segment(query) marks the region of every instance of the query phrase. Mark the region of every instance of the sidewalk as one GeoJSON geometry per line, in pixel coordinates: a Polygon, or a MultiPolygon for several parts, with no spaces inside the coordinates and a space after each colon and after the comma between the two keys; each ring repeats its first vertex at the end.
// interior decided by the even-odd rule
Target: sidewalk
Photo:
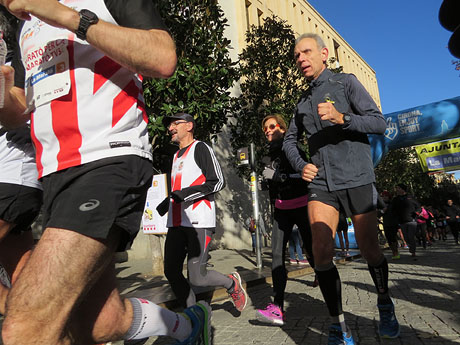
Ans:
{"type": "MultiPolygon", "coordinates": [[[[366,263],[355,250],[353,257],[336,261],[342,281],[343,306],[347,323],[351,329],[357,345],[460,345],[460,248],[450,238],[446,242],[438,241],[426,250],[417,247],[417,261],[412,260],[407,250],[401,249],[401,260],[391,260],[390,250],[385,251],[390,271],[390,287],[396,308],[396,314],[401,326],[401,336],[396,339],[381,339],[377,333],[379,317],[376,305],[376,293],[366,263]]],[[[285,309],[286,323],[281,327],[262,324],[255,319],[255,310],[266,306],[271,299],[270,256],[264,256],[264,268],[259,272],[255,266],[255,261],[248,251],[217,250],[211,252],[213,268],[223,273],[228,273],[237,270],[246,282],[249,302],[245,310],[240,313],[236,311],[224,289],[201,291],[199,298],[212,297],[213,345],[326,345],[330,320],[320,290],[312,287],[313,271],[309,266],[288,265],[290,278],[287,285],[285,309]]],[[[116,265],[123,296],[145,297],[164,306],[174,306],[174,299],[165,278],[148,275],[151,270],[149,260],[131,261],[116,265]]],[[[169,345],[175,343],[173,339],[151,337],[144,345],[169,345]]],[[[111,345],[124,345],[121,340],[111,345]]]]}
{"type": "MultiPolygon", "coordinates": [[[[450,238],[446,242],[438,241],[426,250],[417,247],[417,261],[413,260],[407,250],[401,249],[401,260],[391,260],[391,251],[385,250],[390,270],[390,287],[396,308],[396,314],[401,326],[400,338],[395,339],[381,339],[378,335],[379,316],[376,306],[376,292],[365,261],[357,255],[353,256],[352,260],[339,262],[338,267],[342,283],[343,306],[347,323],[351,329],[356,345],[460,345],[460,248],[450,238]]],[[[237,268],[248,281],[249,304],[242,313],[236,312],[230,300],[213,301],[212,306],[213,345],[326,345],[330,319],[319,288],[312,288],[313,275],[308,275],[310,268],[302,268],[290,272],[291,277],[286,287],[285,325],[280,327],[263,324],[255,319],[255,309],[264,308],[271,299],[272,290],[268,280],[264,283],[262,279],[251,280],[253,267],[248,263],[252,258],[243,257],[240,253],[233,251],[212,252],[212,260],[217,270],[226,273],[237,268]],[[307,273],[302,277],[291,276],[301,272],[307,273]]],[[[152,337],[144,345],[169,345],[175,343],[173,339],[152,337]]],[[[260,275],[265,277],[265,272],[269,268],[264,268],[260,275]]],[[[123,342],[116,342],[112,345],[123,345],[123,342]]]]}
{"type": "MultiPolygon", "coordinates": [[[[119,280],[119,287],[123,296],[128,297],[135,297],[148,299],[164,307],[172,309],[177,307],[176,301],[174,296],[165,277],[151,276],[151,262],[148,260],[132,260],[126,262],[117,264],[116,267],[119,280]]],[[[235,271],[239,273],[246,287],[249,288],[259,285],[272,283],[271,274],[271,254],[269,248],[264,248],[268,253],[262,256],[263,264],[262,269],[257,269],[256,264],[256,258],[251,256],[251,251],[247,250],[229,250],[221,249],[210,252],[211,258],[208,262],[214,266],[207,268],[225,274],[229,274],[235,271]]],[[[211,288],[194,288],[198,300],[210,300],[214,302],[223,300],[229,298],[225,288],[211,288]]],[[[308,265],[294,265],[287,263],[288,275],[290,279],[309,274],[313,276],[314,270],[308,265]]],[[[336,264],[343,264],[347,262],[360,257],[359,250],[350,250],[350,257],[344,258],[336,259],[336,264]]]]}

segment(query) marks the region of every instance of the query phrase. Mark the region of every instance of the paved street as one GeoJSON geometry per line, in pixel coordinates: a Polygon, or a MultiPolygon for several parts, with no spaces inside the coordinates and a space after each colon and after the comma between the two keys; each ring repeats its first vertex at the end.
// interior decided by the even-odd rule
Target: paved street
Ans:
{"type": "MultiPolygon", "coordinates": [[[[400,261],[391,261],[388,250],[385,255],[390,259],[391,281],[390,285],[397,309],[397,316],[401,324],[401,337],[393,340],[382,340],[377,336],[378,314],[376,306],[376,294],[365,262],[361,259],[339,266],[343,287],[343,297],[346,316],[357,344],[364,345],[384,344],[389,345],[447,345],[460,344],[460,248],[451,241],[445,242],[436,242],[434,247],[424,251],[418,248],[419,257],[416,262],[410,258],[407,251],[403,251],[400,261]]],[[[313,275],[308,275],[288,281],[287,292],[286,324],[282,327],[266,326],[255,320],[254,309],[264,307],[269,300],[271,289],[268,285],[254,287],[248,291],[252,303],[239,316],[229,300],[219,303],[212,303],[213,313],[214,345],[228,345],[263,344],[268,345],[295,344],[318,345],[327,343],[327,330],[329,322],[319,289],[311,286],[313,275]]],[[[171,340],[151,338],[146,344],[164,345],[171,344],[171,340]]]]}
{"type": "MultiPolygon", "coordinates": [[[[365,262],[361,259],[338,265],[342,280],[344,307],[348,323],[352,330],[356,343],[362,345],[384,344],[389,345],[447,345],[460,344],[460,246],[455,246],[451,240],[445,242],[436,242],[434,246],[424,251],[418,247],[419,260],[413,261],[405,250],[400,261],[390,261],[391,279],[390,285],[397,309],[397,316],[401,324],[401,337],[394,340],[381,340],[377,335],[378,312],[376,306],[376,295],[365,262]]],[[[298,344],[317,345],[326,344],[329,321],[319,288],[311,287],[313,275],[310,274],[288,280],[286,315],[287,322],[284,327],[267,326],[255,321],[254,310],[263,307],[270,301],[271,287],[267,284],[254,286],[248,290],[250,303],[240,316],[234,309],[232,303],[228,300],[212,303],[213,313],[214,345],[235,345],[256,344],[277,345],[298,344]]],[[[151,338],[145,344],[150,345],[161,345],[175,343],[170,339],[159,339],[151,338]]],[[[123,345],[121,341],[112,345],[123,345]]],[[[217,254],[213,254],[214,260],[217,254]]]]}

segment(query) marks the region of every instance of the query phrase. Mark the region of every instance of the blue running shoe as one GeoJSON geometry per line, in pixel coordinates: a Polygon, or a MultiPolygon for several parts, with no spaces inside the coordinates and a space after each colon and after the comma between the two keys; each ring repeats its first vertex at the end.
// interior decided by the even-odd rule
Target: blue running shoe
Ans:
{"type": "Polygon", "coordinates": [[[340,325],[338,324],[332,324],[329,328],[329,330],[328,345],[355,345],[355,343],[352,336],[351,332],[348,328],[348,332],[346,332],[343,332],[340,325]],[[350,335],[348,336],[347,337],[347,333],[350,335]]]}
{"type": "Polygon", "coordinates": [[[379,328],[378,327],[380,337],[385,338],[397,338],[400,333],[400,326],[396,318],[394,308],[394,304],[392,303],[390,304],[381,304],[377,305],[379,310],[380,319],[379,328]]]}
{"type": "Polygon", "coordinates": [[[175,345],[211,345],[211,308],[207,302],[201,301],[195,305],[184,310],[183,315],[191,321],[192,328],[192,332],[188,338],[182,342],[176,342],[175,345]]]}

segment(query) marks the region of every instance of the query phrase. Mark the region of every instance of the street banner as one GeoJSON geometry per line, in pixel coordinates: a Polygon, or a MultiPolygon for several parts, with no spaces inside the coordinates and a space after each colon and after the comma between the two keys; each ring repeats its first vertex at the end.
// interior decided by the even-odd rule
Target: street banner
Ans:
{"type": "Polygon", "coordinates": [[[167,188],[167,175],[165,174],[153,175],[152,186],[148,189],[144,211],[142,221],[142,226],[144,234],[167,234],[167,229],[166,225],[167,223],[167,212],[163,217],[159,215],[156,209],[157,205],[163,201],[167,197],[168,193],[167,188]]]}
{"type": "Polygon", "coordinates": [[[447,140],[418,146],[415,148],[418,156],[421,167],[424,172],[460,170],[460,137],[455,139],[447,140]]]}
{"type": "Polygon", "coordinates": [[[401,111],[384,115],[387,123],[386,131],[384,135],[369,135],[374,166],[378,164],[385,154],[390,150],[399,148],[426,144],[448,139],[456,138],[460,136],[460,97],[457,97],[441,101],[419,106],[401,111]]]}

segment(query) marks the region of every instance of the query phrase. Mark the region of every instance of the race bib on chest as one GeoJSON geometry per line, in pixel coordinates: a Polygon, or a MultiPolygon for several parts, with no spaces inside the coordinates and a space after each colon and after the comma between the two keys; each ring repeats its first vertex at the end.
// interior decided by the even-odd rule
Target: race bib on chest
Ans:
{"type": "Polygon", "coordinates": [[[21,36],[21,48],[23,61],[26,72],[25,90],[28,109],[31,110],[44,104],[48,103],[69,93],[71,85],[69,68],[68,33],[63,30],[54,28],[42,23],[41,21],[36,21],[33,26],[24,31],[21,36]]]}

